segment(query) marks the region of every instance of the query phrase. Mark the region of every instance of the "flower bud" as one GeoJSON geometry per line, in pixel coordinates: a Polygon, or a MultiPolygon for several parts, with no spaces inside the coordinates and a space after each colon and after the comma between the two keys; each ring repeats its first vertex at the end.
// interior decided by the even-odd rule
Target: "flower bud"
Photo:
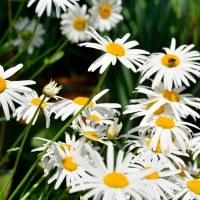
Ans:
{"type": "Polygon", "coordinates": [[[23,40],[27,41],[31,38],[32,32],[28,30],[24,30],[21,32],[21,36],[23,40]]]}
{"type": "Polygon", "coordinates": [[[83,196],[80,196],[80,200],[89,200],[83,196]]]}
{"type": "Polygon", "coordinates": [[[43,89],[43,91],[44,95],[45,95],[50,98],[57,94],[62,87],[63,86],[56,87],[57,83],[54,82],[56,81],[50,81],[50,83],[46,85],[43,89]]]}
{"type": "Polygon", "coordinates": [[[121,130],[122,126],[122,123],[118,124],[117,125],[118,119],[115,118],[114,121],[115,122],[106,129],[106,133],[107,137],[111,139],[115,139],[118,135],[120,130],[121,130]]]}

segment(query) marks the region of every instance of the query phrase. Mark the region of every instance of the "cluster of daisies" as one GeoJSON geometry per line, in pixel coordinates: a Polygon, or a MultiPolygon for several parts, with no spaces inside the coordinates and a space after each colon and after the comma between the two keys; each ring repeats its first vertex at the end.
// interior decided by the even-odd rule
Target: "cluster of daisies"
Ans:
{"type": "MultiPolygon", "coordinates": [[[[190,51],[193,45],[182,45],[176,49],[175,39],[172,39],[170,48],[164,48],[166,53],[155,53],[147,57],[148,52],[138,49],[132,49],[139,44],[135,41],[125,42],[131,34],[127,34],[122,38],[118,38],[113,42],[109,37],[104,38],[99,35],[92,27],[87,33],[100,44],[87,42],[79,45],[101,50],[105,52],[103,55],[91,64],[88,71],[95,71],[98,67],[101,74],[110,66],[114,68],[118,59],[125,66],[135,72],[140,71],[142,75],[141,83],[155,74],[153,78],[151,87],[143,86],[137,87],[135,92],[146,94],[148,97],[141,99],[132,99],[123,114],[132,114],[131,119],[139,117],[143,117],[139,126],[133,128],[126,133],[118,135],[123,124],[118,124],[120,112],[115,109],[122,107],[118,104],[106,103],[97,103],[96,101],[109,90],[106,89],[96,95],[89,104],[75,120],[71,123],[71,128],[75,130],[71,137],[67,132],[65,142],[55,142],[41,138],[36,138],[47,142],[41,147],[32,151],[42,151],[47,148],[47,151],[41,160],[45,175],[48,175],[52,169],[56,168],[55,173],[49,178],[48,183],[55,181],[55,189],[59,188],[65,179],[65,186],[71,188],[69,192],[71,193],[83,191],[84,195],[80,199],[127,200],[133,199],[138,200],[148,199],[151,200],[171,199],[176,200],[180,199],[185,200],[200,200],[200,170],[195,159],[200,152],[200,133],[193,133],[194,130],[198,132],[199,128],[193,124],[185,121],[189,115],[195,120],[200,117],[197,108],[200,108],[200,99],[195,97],[190,94],[184,94],[185,86],[189,86],[189,80],[196,82],[192,74],[200,76],[200,67],[198,61],[200,58],[200,53],[196,51],[190,51]],[[112,139],[125,138],[125,144],[123,150],[118,151],[116,157],[114,154],[114,147],[112,139]],[[102,156],[103,148],[101,143],[107,146],[107,154],[105,160],[102,156]],[[80,138],[76,140],[75,134],[77,130],[80,138]]],[[[73,100],[62,99],[50,107],[50,113],[54,113],[56,119],[60,117],[63,121],[70,115],[75,115],[82,106],[88,101],[88,97],[78,97],[73,100]]]]}
{"type": "MultiPolygon", "coordinates": [[[[47,15],[53,17],[54,15],[52,11],[52,3],[54,3],[56,10],[56,14],[57,18],[61,18],[60,26],[61,34],[66,36],[68,40],[72,43],[76,43],[86,41],[92,38],[89,34],[85,34],[89,26],[91,26],[98,30],[102,32],[109,31],[117,25],[123,18],[121,14],[122,8],[121,4],[121,0],[92,0],[92,5],[90,9],[87,9],[87,5],[83,4],[81,7],[76,0],[49,0],[39,0],[35,10],[38,16],[41,17],[46,8],[47,15]],[[60,8],[62,8],[63,14],[60,13],[60,8]]],[[[36,23],[35,19],[30,20],[27,17],[23,18],[19,18],[18,22],[14,25],[14,29],[19,33],[17,38],[11,41],[11,45],[18,47],[19,50],[24,47],[27,42],[32,37],[33,33],[36,23]]],[[[29,54],[32,54],[35,47],[40,47],[44,43],[43,36],[45,32],[43,25],[39,24],[37,28],[32,41],[28,47],[27,50],[29,54]]],[[[37,0],[29,0],[27,7],[29,7],[37,0]]]]}

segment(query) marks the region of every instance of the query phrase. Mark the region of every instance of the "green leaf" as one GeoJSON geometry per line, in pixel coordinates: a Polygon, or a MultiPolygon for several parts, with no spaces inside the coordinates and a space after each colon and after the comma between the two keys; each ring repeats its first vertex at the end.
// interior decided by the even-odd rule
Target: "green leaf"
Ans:
{"type": "Polygon", "coordinates": [[[14,148],[8,149],[7,152],[17,151],[21,151],[21,148],[20,147],[16,147],[14,148]]]}
{"type": "Polygon", "coordinates": [[[53,63],[59,60],[63,57],[64,53],[64,51],[61,51],[57,53],[51,58],[49,60],[50,63],[53,63]]]}

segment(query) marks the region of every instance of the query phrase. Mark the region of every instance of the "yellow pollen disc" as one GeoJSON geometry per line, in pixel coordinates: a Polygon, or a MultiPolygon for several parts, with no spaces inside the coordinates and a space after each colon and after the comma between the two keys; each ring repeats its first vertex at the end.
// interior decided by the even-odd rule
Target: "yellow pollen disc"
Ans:
{"type": "MultiPolygon", "coordinates": [[[[156,115],[161,114],[164,112],[164,106],[163,105],[160,107],[155,111],[152,113],[156,115]]],[[[153,103],[149,103],[147,106],[147,110],[148,109],[157,102],[151,102],[153,103]]]]}
{"type": "MultiPolygon", "coordinates": [[[[162,153],[161,148],[160,139],[157,144],[156,151],[158,153],[162,153]]],[[[150,141],[150,139],[146,141],[148,147],[149,146],[150,146],[151,139],[150,141]]]]}
{"type": "Polygon", "coordinates": [[[78,18],[76,18],[73,23],[73,27],[77,30],[79,31],[83,31],[84,30],[86,26],[86,22],[85,19],[84,19],[80,17],[78,18]]]}
{"type": "MultiPolygon", "coordinates": [[[[180,175],[182,177],[186,177],[185,173],[182,169],[180,173],[177,174],[180,175]]],[[[180,169],[181,168],[177,165],[175,165],[176,169],[180,169]]]]}
{"type": "MultiPolygon", "coordinates": [[[[154,172],[146,176],[144,177],[149,180],[154,179],[159,179],[159,175],[158,172],[154,172]]],[[[148,166],[143,169],[143,170],[152,169],[150,168],[152,167],[148,166]]]]}
{"type": "Polygon", "coordinates": [[[65,149],[64,146],[66,146],[68,149],[69,151],[71,147],[72,146],[68,144],[64,144],[64,145],[61,145],[60,147],[65,153],[65,149]]]}
{"type": "Polygon", "coordinates": [[[125,55],[125,51],[123,46],[119,44],[115,43],[108,43],[110,44],[106,45],[106,49],[109,53],[114,55],[117,56],[121,57],[125,55]]]}
{"type": "Polygon", "coordinates": [[[84,134],[85,136],[94,140],[98,140],[99,138],[99,136],[94,132],[85,132],[84,134]]]}
{"type": "Polygon", "coordinates": [[[101,121],[100,120],[100,118],[98,116],[94,115],[90,115],[90,119],[91,121],[94,120],[97,122],[101,121]]]}
{"type": "Polygon", "coordinates": [[[129,181],[128,180],[123,174],[117,172],[114,172],[107,174],[104,176],[104,180],[105,184],[109,186],[110,187],[119,188],[123,188],[129,185],[129,181]]]}
{"type": "Polygon", "coordinates": [[[74,162],[72,162],[73,158],[74,157],[72,157],[68,156],[70,157],[65,157],[62,161],[62,163],[63,167],[69,171],[75,171],[77,169],[78,165],[74,162]]]}
{"type": "MultiPolygon", "coordinates": [[[[33,98],[31,101],[31,103],[35,105],[35,106],[39,106],[39,105],[41,101],[41,99],[39,98],[33,98]]],[[[44,109],[47,105],[45,101],[42,103],[42,107],[44,107],[44,109]]]]}
{"type": "Polygon", "coordinates": [[[166,66],[167,67],[171,68],[176,67],[180,64],[180,60],[176,55],[170,54],[166,54],[168,55],[163,56],[161,60],[162,64],[166,66]]]}
{"type": "MultiPolygon", "coordinates": [[[[87,104],[86,103],[89,99],[90,98],[82,97],[78,97],[74,99],[74,103],[81,105],[87,104]]],[[[88,106],[93,107],[94,105],[93,101],[92,103],[91,101],[88,105],[88,106]]]]}
{"type": "Polygon", "coordinates": [[[198,179],[193,179],[195,180],[191,180],[187,182],[187,185],[190,190],[196,194],[200,195],[200,180],[198,179]]]}
{"type": "Polygon", "coordinates": [[[108,4],[102,4],[102,5],[99,10],[99,15],[100,13],[101,18],[105,19],[109,18],[110,14],[111,16],[112,9],[110,5],[108,4]]]}
{"type": "Polygon", "coordinates": [[[165,129],[170,129],[174,127],[175,125],[174,120],[168,117],[166,117],[162,116],[164,117],[159,117],[156,121],[155,123],[159,126],[165,129]]]}
{"type": "Polygon", "coordinates": [[[179,94],[172,90],[173,91],[164,90],[162,93],[162,95],[164,98],[169,100],[170,101],[175,102],[179,102],[180,100],[179,94]]]}
{"type": "Polygon", "coordinates": [[[0,93],[4,92],[4,91],[6,88],[6,82],[4,78],[0,77],[0,93]]]}

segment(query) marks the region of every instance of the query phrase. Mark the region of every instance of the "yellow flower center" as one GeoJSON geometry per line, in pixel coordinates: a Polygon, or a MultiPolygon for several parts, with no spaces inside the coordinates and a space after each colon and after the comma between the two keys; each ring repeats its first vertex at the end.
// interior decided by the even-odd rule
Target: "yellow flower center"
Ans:
{"type": "Polygon", "coordinates": [[[99,138],[99,136],[94,132],[88,132],[90,131],[84,133],[85,137],[87,137],[94,140],[98,140],[99,138]]]}
{"type": "MultiPolygon", "coordinates": [[[[159,175],[158,172],[154,172],[144,177],[147,179],[150,180],[155,179],[159,179],[159,175]]],[[[152,167],[148,166],[143,169],[143,170],[152,169],[150,168],[152,167]]]]}
{"type": "Polygon", "coordinates": [[[70,157],[65,157],[62,161],[62,163],[63,167],[69,171],[75,171],[77,169],[78,165],[74,162],[72,162],[73,158],[74,157],[68,156],[70,157]]]}
{"type": "MultiPolygon", "coordinates": [[[[180,175],[182,177],[186,177],[185,173],[182,169],[180,173],[177,174],[180,175]]],[[[175,165],[176,169],[180,169],[181,168],[177,165],[175,165]]]]}
{"type": "Polygon", "coordinates": [[[0,77],[0,93],[4,92],[4,91],[6,88],[6,82],[4,78],[0,77]]]}
{"type": "Polygon", "coordinates": [[[187,185],[190,190],[196,194],[200,195],[200,180],[198,179],[193,179],[195,180],[191,180],[187,182],[187,185]]]}
{"type": "Polygon", "coordinates": [[[86,26],[86,22],[85,19],[84,19],[80,17],[78,18],[76,18],[73,23],[73,27],[77,30],[79,31],[83,31],[84,30],[86,26]]]}
{"type": "Polygon", "coordinates": [[[155,123],[159,126],[165,129],[170,129],[174,127],[175,125],[175,124],[174,120],[168,117],[162,116],[164,117],[158,117],[160,118],[156,119],[155,123]]]}
{"type": "MultiPolygon", "coordinates": [[[[158,153],[162,153],[161,148],[160,139],[157,144],[156,151],[158,153]]],[[[150,139],[146,141],[148,147],[149,145],[150,147],[151,140],[150,139]]]]}
{"type": "MultiPolygon", "coordinates": [[[[88,100],[89,100],[89,98],[83,97],[78,97],[74,99],[74,103],[81,105],[85,105],[88,100]]],[[[88,106],[93,107],[94,105],[93,101],[92,103],[91,101],[88,106]]]]}
{"type": "Polygon", "coordinates": [[[92,120],[96,120],[94,121],[99,122],[101,120],[98,116],[94,115],[91,114],[90,117],[91,122],[92,120]]]}
{"type": "Polygon", "coordinates": [[[162,64],[169,68],[177,67],[180,63],[180,59],[175,55],[171,54],[166,54],[168,55],[163,56],[161,60],[162,64]]]}
{"type": "MultiPolygon", "coordinates": [[[[156,115],[161,114],[164,112],[164,106],[163,105],[160,107],[155,111],[152,113],[156,115]]],[[[148,109],[157,102],[151,102],[153,103],[149,103],[147,106],[147,110],[148,109]]]]}
{"type": "Polygon", "coordinates": [[[110,43],[106,45],[106,49],[109,53],[114,55],[117,56],[121,57],[125,55],[125,51],[123,46],[119,44],[115,43],[110,43]]]}
{"type": "Polygon", "coordinates": [[[64,145],[61,145],[60,147],[65,153],[65,149],[64,146],[66,146],[68,149],[69,151],[71,147],[72,146],[68,144],[64,144],[64,145]]]}
{"type": "Polygon", "coordinates": [[[172,102],[179,102],[180,101],[180,97],[179,94],[172,90],[172,91],[165,90],[162,92],[162,96],[166,99],[172,102]]]}
{"type": "Polygon", "coordinates": [[[104,180],[105,184],[109,186],[110,187],[119,188],[123,188],[129,185],[129,181],[128,180],[123,174],[117,172],[114,172],[107,174],[104,176],[104,180]]]}
{"type": "Polygon", "coordinates": [[[110,14],[111,16],[112,9],[110,5],[108,4],[102,4],[102,5],[99,10],[99,15],[100,13],[101,18],[105,19],[109,18],[110,14]]]}
{"type": "MultiPolygon", "coordinates": [[[[42,100],[39,98],[33,98],[31,101],[32,104],[36,106],[40,106],[39,105],[42,100]]],[[[45,101],[42,103],[42,107],[44,107],[44,109],[47,105],[45,101]]]]}

